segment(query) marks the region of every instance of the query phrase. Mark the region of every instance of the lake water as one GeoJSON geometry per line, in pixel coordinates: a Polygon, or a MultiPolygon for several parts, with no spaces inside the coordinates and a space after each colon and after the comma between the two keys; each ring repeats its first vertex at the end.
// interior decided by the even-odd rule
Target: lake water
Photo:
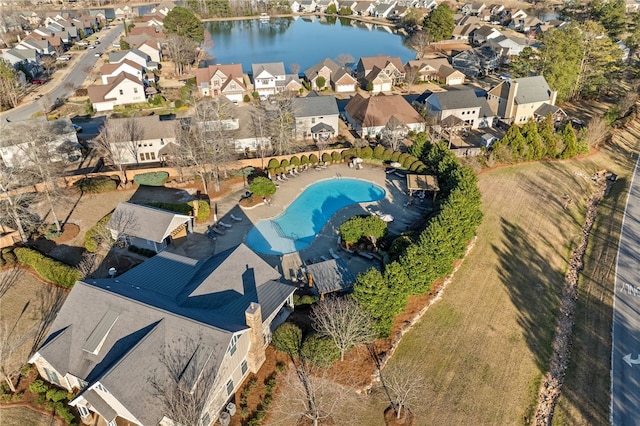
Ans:
{"type": "Polygon", "coordinates": [[[203,46],[207,53],[214,58],[208,62],[222,64],[241,63],[245,72],[250,72],[252,63],[275,62],[283,62],[289,73],[291,64],[298,64],[301,72],[326,58],[335,59],[338,55],[347,54],[353,57],[356,63],[361,56],[387,55],[400,57],[403,63],[415,57],[415,52],[404,45],[404,38],[391,27],[360,22],[346,18],[324,17],[311,16],[294,18],[272,18],[268,21],[261,21],[257,19],[228,21],[205,22],[205,39],[203,46]]]}

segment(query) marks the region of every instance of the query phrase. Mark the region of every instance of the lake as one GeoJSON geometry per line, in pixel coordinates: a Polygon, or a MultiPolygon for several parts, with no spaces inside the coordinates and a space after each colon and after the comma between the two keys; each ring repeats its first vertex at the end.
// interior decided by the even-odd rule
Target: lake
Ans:
{"type": "Polygon", "coordinates": [[[400,57],[403,63],[415,58],[415,52],[404,44],[404,38],[395,32],[394,28],[388,26],[366,23],[346,18],[306,16],[293,18],[272,18],[266,22],[257,19],[205,22],[205,40],[202,47],[214,59],[207,62],[223,64],[241,63],[245,72],[251,72],[251,63],[283,62],[289,73],[291,64],[299,64],[301,72],[326,58],[335,59],[338,55],[345,54],[351,55],[356,63],[363,56],[387,55],[400,57]]]}

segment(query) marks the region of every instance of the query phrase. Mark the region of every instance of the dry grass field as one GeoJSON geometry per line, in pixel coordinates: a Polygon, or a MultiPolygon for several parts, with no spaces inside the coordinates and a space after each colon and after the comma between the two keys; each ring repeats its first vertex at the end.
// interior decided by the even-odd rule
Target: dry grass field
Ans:
{"type": "Polygon", "coordinates": [[[420,323],[404,338],[395,356],[415,359],[416,369],[426,380],[427,390],[416,410],[418,425],[449,424],[502,425],[528,423],[535,406],[540,379],[547,366],[557,307],[569,252],[578,238],[586,200],[594,187],[588,176],[601,169],[612,170],[620,178],[601,205],[595,230],[591,239],[577,307],[575,346],[567,381],[554,424],[608,424],[611,313],[611,294],[618,237],[632,163],[629,152],[637,147],[639,128],[615,136],[614,144],[586,158],[562,162],[545,162],[495,169],[480,175],[485,219],[478,231],[478,240],[475,247],[445,292],[443,299],[429,310],[420,323]]]}

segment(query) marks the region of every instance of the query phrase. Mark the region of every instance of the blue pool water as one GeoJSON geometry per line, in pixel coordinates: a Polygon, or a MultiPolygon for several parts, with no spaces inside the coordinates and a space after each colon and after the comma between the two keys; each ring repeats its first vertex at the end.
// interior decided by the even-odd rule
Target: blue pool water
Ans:
{"type": "Polygon", "coordinates": [[[379,186],[365,181],[342,178],[322,181],[314,184],[305,189],[282,214],[275,218],[261,220],[247,233],[246,244],[258,253],[277,255],[295,252],[304,249],[311,243],[327,222],[338,210],[352,204],[381,200],[385,195],[385,190],[379,186]]]}

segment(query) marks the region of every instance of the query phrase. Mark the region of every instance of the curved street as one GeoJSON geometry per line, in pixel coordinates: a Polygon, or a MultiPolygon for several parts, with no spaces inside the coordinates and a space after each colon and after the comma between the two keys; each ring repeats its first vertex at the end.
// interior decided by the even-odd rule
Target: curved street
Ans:
{"type": "MultiPolygon", "coordinates": [[[[59,70],[55,72],[66,72],[66,75],[44,94],[49,97],[52,103],[58,98],[63,99],[69,97],[85,80],[89,74],[97,64],[103,57],[96,57],[95,52],[105,52],[120,35],[122,32],[122,25],[118,25],[106,32],[99,32],[101,44],[100,48],[96,49],[88,49],[81,53],[82,56],[67,70],[59,70]]],[[[32,115],[40,111],[41,107],[38,101],[27,101],[18,107],[4,112],[0,116],[1,121],[20,121],[29,119],[32,115]]]]}
{"type": "Polygon", "coordinates": [[[640,245],[638,236],[640,235],[640,158],[636,165],[629,191],[621,233],[616,270],[613,317],[612,342],[611,402],[611,425],[640,425],[640,245]]]}

